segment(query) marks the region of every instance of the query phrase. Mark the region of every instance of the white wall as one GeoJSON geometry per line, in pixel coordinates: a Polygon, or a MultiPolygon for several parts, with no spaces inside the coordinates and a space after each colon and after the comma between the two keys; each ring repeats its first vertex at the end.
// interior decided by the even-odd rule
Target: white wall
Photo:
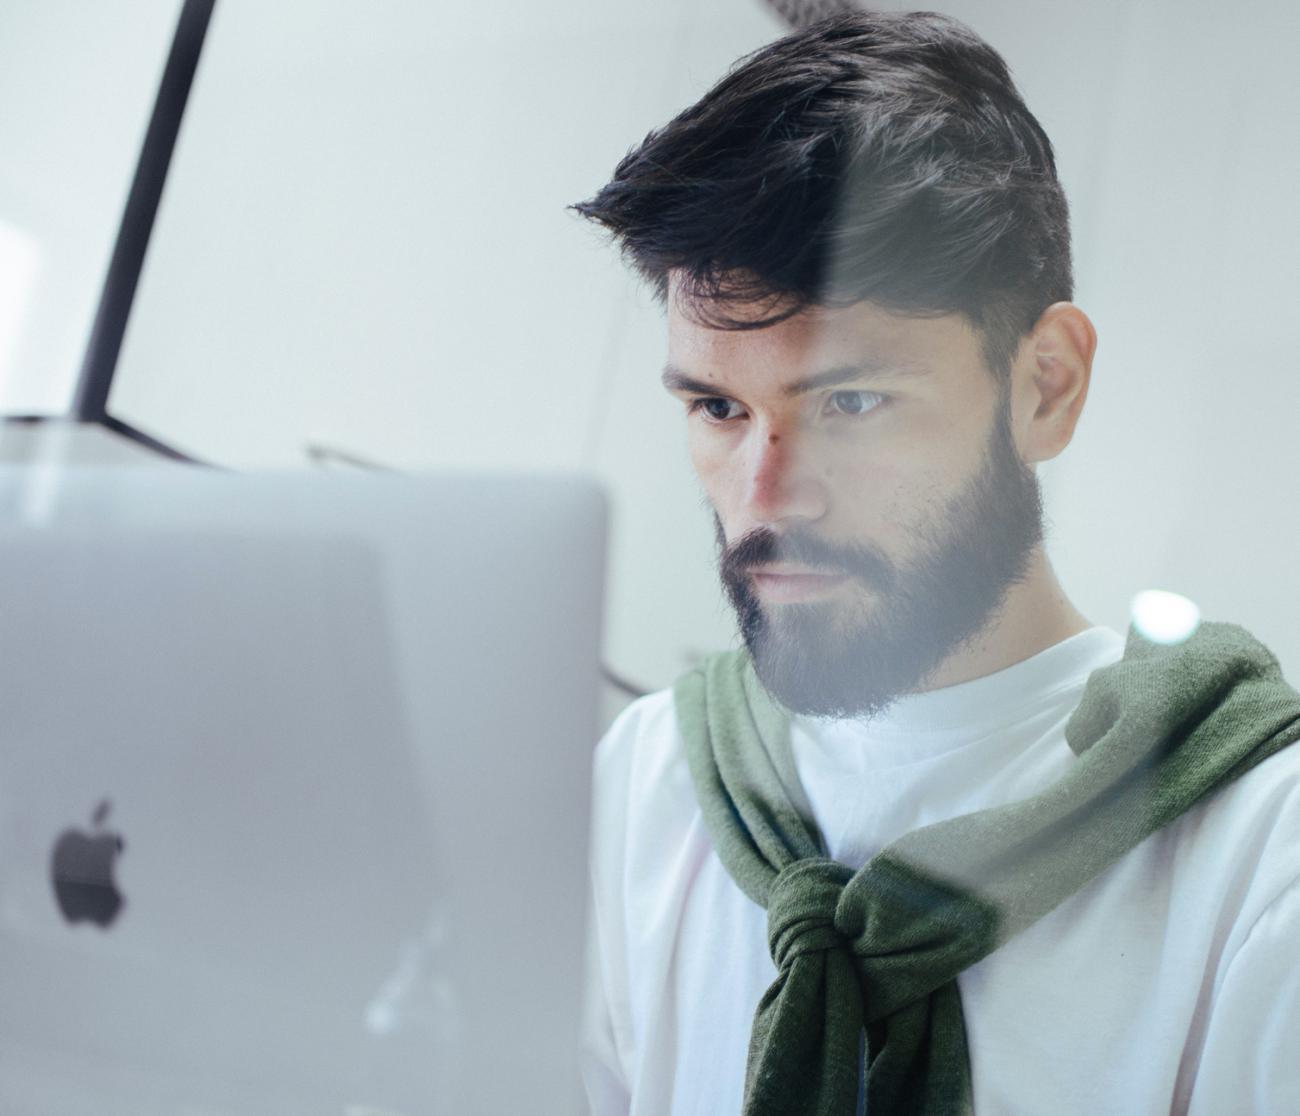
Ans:
{"type": "MultiPolygon", "coordinates": [[[[685,462],[677,407],[657,385],[663,349],[660,314],[597,236],[563,208],[597,189],[627,147],[705,90],[734,58],[777,34],[778,22],[755,0],[673,0],[657,5],[585,0],[544,7],[513,0],[483,9],[406,0],[220,0],[111,403],[116,414],[196,453],[233,466],[304,462],[308,443],[323,443],[399,467],[454,466],[592,470],[611,486],[615,514],[608,649],[614,668],[649,685],[665,685],[692,653],[727,642],[732,626],[714,584],[711,529],[685,462]]],[[[1229,10],[1204,0],[1099,0],[1094,4],[954,0],[939,7],[969,21],[1007,55],[1029,101],[1054,139],[1075,215],[1079,298],[1102,335],[1091,398],[1076,444],[1045,470],[1055,563],[1086,614],[1122,629],[1133,592],[1155,586],[1194,596],[1209,617],[1242,621],[1276,648],[1293,677],[1300,677],[1300,603],[1291,569],[1300,538],[1291,509],[1299,459],[1289,421],[1300,410],[1290,335],[1300,233],[1291,184],[1300,174],[1297,15],[1281,0],[1247,0],[1229,10]]],[[[112,0],[117,11],[150,8],[141,0],[112,0]]],[[[48,0],[10,0],[7,10],[42,7],[48,0]]]]}
{"type": "Polygon", "coordinates": [[[180,6],[180,0],[5,0],[0,10],[0,414],[57,414],[67,412],[120,218],[180,6]]]}

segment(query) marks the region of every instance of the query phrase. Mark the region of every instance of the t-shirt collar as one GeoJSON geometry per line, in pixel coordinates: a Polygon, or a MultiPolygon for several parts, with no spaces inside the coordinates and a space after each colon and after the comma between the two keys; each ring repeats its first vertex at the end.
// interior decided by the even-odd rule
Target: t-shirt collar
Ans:
{"type": "MultiPolygon", "coordinates": [[[[1111,628],[1095,626],[1051,646],[1026,659],[991,674],[940,689],[904,695],[886,710],[872,718],[853,722],[874,736],[954,732],[978,734],[1017,722],[1036,708],[1072,691],[1080,693],[1089,675],[1095,670],[1121,658],[1125,639],[1111,628]]],[[[808,720],[824,729],[834,722],[808,720]]]]}

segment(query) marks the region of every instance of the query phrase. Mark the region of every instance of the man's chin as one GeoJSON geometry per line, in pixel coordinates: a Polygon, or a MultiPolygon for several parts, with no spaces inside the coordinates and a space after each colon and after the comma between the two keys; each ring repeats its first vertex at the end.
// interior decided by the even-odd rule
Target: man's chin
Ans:
{"type": "Polygon", "coordinates": [[[859,599],[838,595],[834,598],[787,603],[759,602],[756,607],[762,619],[761,631],[773,646],[780,645],[790,649],[789,654],[815,657],[832,654],[850,655],[865,642],[876,643],[879,637],[872,622],[871,610],[859,599]]]}
{"type": "Polygon", "coordinates": [[[773,621],[744,635],[757,674],[767,692],[791,712],[824,717],[863,717],[881,712],[920,680],[891,656],[881,662],[881,642],[860,627],[847,629],[843,609],[830,604],[781,606],[773,621]]]}
{"type": "Polygon", "coordinates": [[[831,664],[792,660],[788,655],[774,656],[752,653],[756,674],[768,694],[792,713],[821,718],[869,718],[886,711],[905,691],[896,687],[882,688],[871,686],[863,675],[850,676],[835,673],[836,669],[842,670],[844,663],[831,664]]]}

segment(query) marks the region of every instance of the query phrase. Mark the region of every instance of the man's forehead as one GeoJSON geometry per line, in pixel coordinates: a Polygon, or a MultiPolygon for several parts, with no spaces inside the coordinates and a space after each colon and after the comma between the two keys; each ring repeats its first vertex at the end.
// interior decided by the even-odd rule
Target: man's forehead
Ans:
{"type": "MultiPolygon", "coordinates": [[[[933,369],[927,365],[880,361],[859,361],[852,363],[824,366],[814,371],[794,371],[781,377],[778,387],[782,394],[792,397],[819,390],[886,379],[892,381],[929,375],[933,369]]],[[[662,376],[663,385],[670,391],[700,394],[723,390],[731,386],[732,376],[706,369],[697,374],[675,364],[670,360],[665,366],[662,376]]],[[[743,377],[744,368],[737,371],[743,377]]]]}
{"type": "Polygon", "coordinates": [[[851,369],[858,378],[916,376],[947,366],[978,350],[978,336],[964,317],[957,315],[922,318],[900,315],[866,302],[843,307],[810,306],[783,320],[749,329],[711,325],[682,305],[668,306],[668,367],[664,376],[667,386],[687,389],[684,380],[711,381],[741,373],[777,378],[785,386],[812,380],[838,382],[835,375],[851,369]]]}

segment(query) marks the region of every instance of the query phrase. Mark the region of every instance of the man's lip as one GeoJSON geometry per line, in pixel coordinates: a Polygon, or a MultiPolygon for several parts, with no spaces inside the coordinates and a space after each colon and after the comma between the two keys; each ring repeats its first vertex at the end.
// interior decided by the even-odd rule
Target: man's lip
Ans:
{"type": "Polygon", "coordinates": [[[803,568],[766,566],[752,569],[750,573],[756,589],[761,596],[776,602],[791,602],[813,599],[831,592],[847,579],[848,575],[831,571],[803,568]]]}

